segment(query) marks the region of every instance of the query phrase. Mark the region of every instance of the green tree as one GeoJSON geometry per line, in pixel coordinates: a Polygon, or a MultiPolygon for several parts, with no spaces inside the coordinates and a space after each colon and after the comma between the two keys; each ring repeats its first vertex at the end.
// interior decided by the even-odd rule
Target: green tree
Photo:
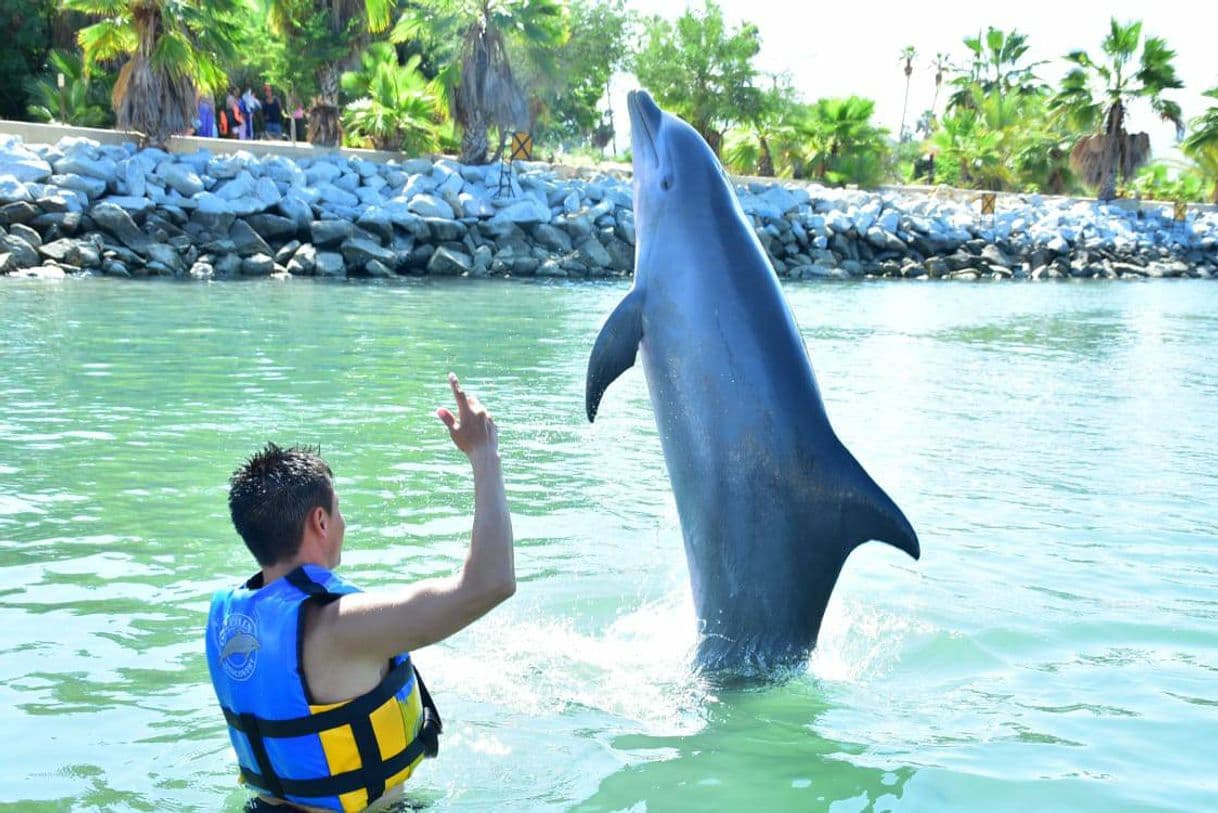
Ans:
{"type": "Polygon", "coordinates": [[[59,121],[76,126],[93,127],[108,126],[113,123],[113,115],[109,108],[108,99],[112,82],[107,74],[86,76],[82,59],[77,53],[52,50],[48,59],[50,71],[42,76],[26,78],[25,83],[26,95],[30,101],[26,111],[34,120],[45,122],[59,121]],[[62,74],[64,78],[63,88],[59,87],[58,77],[62,74]]]}
{"type": "Polygon", "coordinates": [[[1096,61],[1083,51],[1073,51],[1065,57],[1077,66],[1063,79],[1063,86],[1053,100],[1053,108],[1072,125],[1091,132],[1077,141],[1072,152],[1072,163],[1087,184],[1098,189],[1099,199],[1108,200],[1115,196],[1117,174],[1128,180],[1149,157],[1149,137],[1144,133],[1129,133],[1126,126],[1128,104],[1136,99],[1145,99],[1160,117],[1175,124],[1179,133],[1183,131],[1182,115],[1179,105],[1163,96],[1166,91],[1183,87],[1172,63],[1175,54],[1160,37],[1142,37],[1142,23],[1136,22],[1123,25],[1112,17],[1109,32],[1102,42],[1104,61],[1096,61]]]}
{"type": "Polygon", "coordinates": [[[933,130],[938,114],[937,103],[944,78],[945,72],[951,69],[949,56],[943,52],[939,52],[935,56],[934,60],[932,64],[935,70],[934,78],[935,84],[935,88],[930,111],[931,115],[930,118],[929,127],[933,130]]]}
{"type": "MultiPolygon", "coordinates": [[[[1211,199],[1213,203],[1218,203],[1218,106],[1211,106],[1200,116],[1189,122],[1189,134],[1183,144],[1184,153],[1196,162],[1202,174],[1214,184],[1211,199]]],[[[1205,91],[1204,96],[1218,100],[1218,86],[1205,91]]]]}
{"type": "Polygon", "coordinates": [[[905,141],[908,137],[905,124],[907,114],[909,93],[913,68],[913,61],[918,53],[913,45],[906,45],[900,53],[900,61],[904,63],[903,71],[906,78],[906,82],[900,127],[898,137],[899,141],[905,141]]]}
{"type": "Polygon", "coordinates": [[[4,10],[0,15],[0,30],[5,46],[0,52],[0,75],[5,78],[0,84],[0,118],[20,119],[25,116],[27,103],[25,79],[42,72],[51,44],[52,19],[57,5],[51,0],[5,0],[4,10]]]}
{"type": "Polygon", "coordinates": [[[171,134],[187,131],[196,116],[196,89],[220,89],[227,79],[221,63],[232,56],[232,46],[240,13],[239,0],[64,0],[64,7],[102,19],[79,31],[78,40],[84,52],[86,71],[113,60],[123,60],[111,95],[118,128],[139,131],[154,143],[163,144],[171,134]]]}
{"type": "Polygon", "coordinates": [[[312,74],[317,94],[309,108],[308,138],[311,143],[324,146],[337,146],[340,140],[339,92],[343,64],[367,43],[369,34],[382,32],[389,28],[396,5],[395,0],[265,0],[272,31],[296,47],[289,47],[286,54],[288,73],[297,76],[312,74]]]}
{"type": "Polygon", "coordinates": [[[445,66],[437,77],[442,80],[452,115],[462,130],[461,162],[480,164],[499,158],[511,129],[530,129],[533,117],[525,89],[514,77],[509,50],[509,41],[516,45],[538,75],[555,76],[555,52],[566,43],[569,32],[567,6],[562,0],[415,0],[403,13],[392,33],[394,42],[421,40],[439,54],[438,61],[445,66]],[[499,129],[499,148],[493,156],[489,155],[489,128],[499,129]],[[449,43],[460,43],[454,51],[444,50],[449,43]]]}
{"type": "Polygon", "coordinates": [[[971,57],[969,72],[960,72],[951,82],[956,89],[948,101],[948,110],[970,105],[974,98],[973,89],[979,89],[983,95],[996,94],[1003,97],[1013,94],[1020,96],[1039,95],[1046,92],[1047,86],[1035,76],[1035,71],[1044,61],[1021,64],[1029,49],[1026,36],[1014,29],[1008,33],[991,26],[976,37],[966,37],[963,41],[971,57]]]}
{"type": "Polygon", "coordinates": [[[811,176],[826,183],[840,185],[852,183],[864,187],[874,187],[882,180],[885,159],[888,153],[888,131],[872,124],[875,101],[855,96],[843,98],[824,98],[807,108],[804,117],[796,126],[806,145],[804,163],[811,176]]]}
{"type": "Polygon", "coordinates": [[[361,71],[343,73],[341,81],[344,92],[357,99],[347,105],[343,114],[345,138],[355,146],[368,146],[382,150],[399,150],[414,154],[434,151],[438,145],[438,122],[442,115],[440,98],[436,88],[418,69],[422,56],[411,56],[405,65],[399,64],[396,49],[390,43],[373,43],[361,56],[361,71]]]}
{"type": "Polygon", "coordinates": [[[542,115],[534,130],[534,139],[537,143],[558,141],[568,145],[585,144],[598,139],[607,144],[610,136],[600,104],[607,96],[610,77],[625,65],[629,57],[628,40],[636,15],[625,7],[624,0],[571,0],[569,7],[571,36],[565,46],[553,55],[553,76],[538,75],[537,67],[527,59],[517,60],[513,56],[513,64],[518,66],[517,75],[524,86],[536,88],[541,97],[542,115]]]}
{"type": "Polygon", "coordinates": [[[725,136],[724,163],[736,173],[763,177],[790,176],[794,173],[795,161],[800,155],[800,137],[795,126],[796,121],[805,113],[806,105],[801,104],[788,75],[771,76],[772,87],[762,94],[753,114],[743,127],[732,128],[725,136]]]}
{"type": "Polygon", "coordinates": [[[761,102],[761,93],[754,85],[756,71],[751,62],[760,49],[760,38],[756,25],[745,23],[729,33],[720,6],[708,0],[701,12],[689,10],[673,23],[657,16],[644,22],[643,42],[634,60],[635,74],[661,105],[688,121],[718,154],[724,128],[732,124],[749,121],[755,115],[761,102]]]}

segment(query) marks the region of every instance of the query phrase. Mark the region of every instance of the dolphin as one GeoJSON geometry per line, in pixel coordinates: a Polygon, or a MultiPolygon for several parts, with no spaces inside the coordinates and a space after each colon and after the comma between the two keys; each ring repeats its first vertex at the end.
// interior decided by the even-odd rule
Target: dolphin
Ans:
{"type": "Polygon", "coordinates": [[[253,636],[247,633],[239,632],[231,637],[225,644],[220,654],[220,660],[223,661],[236,655],[242,655],[247,656],[261,648],[258,640],[253,636]]]}
{"type": "Polygon", "coordinates": [[[761,676],[805,661],[815,644],[832,588],[848,555],[866,540],[886,541],[916,559],[921,555],[917,535],[906,517],[837,438],[828,420],[807,351],[772,266],[713,151],[689,124],[661,110],[644,90],[629,94],[637,256],[632,288],[607,319],[593,346],[586,377],[586,411],[593,422],[605,389],[641,356],[651,401],[678,510],[699,627],[696,661],[702,671],[761,676]]]}

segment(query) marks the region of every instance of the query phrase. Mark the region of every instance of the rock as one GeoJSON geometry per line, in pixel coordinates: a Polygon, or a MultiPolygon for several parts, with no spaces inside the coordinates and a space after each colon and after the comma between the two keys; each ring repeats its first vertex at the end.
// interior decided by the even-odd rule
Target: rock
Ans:
{"type": "Polygon", "coordinates": [[[242,257],[247,257],[257,254],[273,255],[273,252],[265,240],[254,230],[250,224],[242,220],[235,220],[229,230],[228,239],[233,243],[233,250],[242,257]]]}
{"type": "Polygon", "coordinates": [[[276,252],[274,257],[276,264],[285,265],[293,258],[301,246],[300,240],[292,240],[279,248],[276,252]]]}
{"type": "Polygon", "coordinates": [[[137,160],[127,160],[118,164],[118,175],[123,181],[122,187],[127,196],[142,198],[148,195],[148,185],[143,166],[137,160]]]}
{"type": "Polygon", "coordinates": [[[320,201],[333,204],[342,207],[347,207],[354,209],[360,205],[361,201],[357,196],[333,184],[322,184],[317,187],[320,194],[320,201]]]}
{"type": "MultiPolygon", "coordinates": [[[[0,175],[0,204],[5,204],[15,202],[28,202],[33,199],[27,184],[6,176],[0,175]]],[[[0,166],[0,170],[4,169],[0,166]]]]}
{"type": "Polygon", "coordinates": [[[398,276],[388,266],[381,262],[374,259],[367,262],[364,266],[364,271],[367,276],[374,278],[392,278],[398,276]]]}
{"type": "Polygon", "coordinates": [[[334,252],[324,252],[316,252],[315,265],[315,271],[317,275],[332,277],[345,275],[345,265],[342,255],[334,252]]]}
{"type": "Polygon", "coordinates": [[[493,217],[496,211],[492,202],[482,195],[464,191],[457,196],[457,200],[464,216],[469,217],[486,218],[493,217]]]}
{"type": "Polygon", "coordinates": [[[259,236],[268,242],[277,242],[293,237],[298,231],[296,222],[288,218],[276,215],[262,213],[249,216],[245,221],[259,236]]]}
{"type": "Polygon", "coordinates": [[[586,213],[573,215],[562,215],[554,222],[563,229],[576,241],[581,241],[592,235],[594,225],[590,217],[586,213]]]}
{"type": "Polygon", "coordinates": [[[93,247],[89,244],[81,241],[65,238],[46,243],[37,248],[39,254],[46,258],[62,263],[66,263],[83,267],[81,245],[93,247]]]}
{"type": "Polygon", "coordinates": [[[213,190],[214,194],[220,198],[231,203],[235,201],[256,199],[255,192],[256,183],[252,175],[243,168],[235,178],[219,185],[213,190]]]}
{"type": "Polygon", "coordinates": [[[316,271],[317,253],[316,249],[313,245],[305,243],[295,253],[290,262],[295,263],[307,274],[312,274],[316,271]]]}
{"type": "Polygon", "coordinates": [[[106,204],[117,206],[132,214],[142,214],[154,208],[153,202],[146,198],[140,197],[112,195],[101,200],[106,204]]]}
{"type": "Polygon", "coordinates": [[[134,251],[144,254],[149,240],[140,230],[128,212],[111,202],[105,202],[94,206],[90,212],[90,216],[98,228],[118,239],[121,243],[134,251]]]}
{"type": "Polygon", "coordinates": [[[266,254],[256,254],[244,258],[241,263],[241,274],[244,276],[270,276],[275,270],[274,259],[266,254]]]}
{"type": "Polygon", "coordinates": [[[1010,257],[997,246],[993,244],[989,244],[984,247],[981,252],[981,258],[992,265],[1004,266],[1008,269],[1016,264],[1010,257]]]}
{"type": "Polygon", "coordinates": [[[36,249],[40,247],[43,242],[41,235],[35,230],[23,224],[15,223],[9,226],[9,233],[14,236],[22,239],[32,247],[36,249]]]}
{"type": "Polygon", "coordinates": [[[183,196],[191,197],[204,191],[206,186],[200,176],[188,166],[176,163],[171,160],[160,163],[155,173],[171,188],[177,191],[183,196]]]}
{"type": "Polygon", "coordinates": [[[118,175],[118,166],[115,161],[107,159],[94,160],[82,155],[68,155],[58,161],[54,165],[55,173],[63,175],[72,174],[81,175],[98,179],[107,182],[118,175]]]}
{"type": "Polygon", "coordinates": [[[590,268],[609,268],[613,263],[612,257],[595,237],[591,237],[579,244],[577,251],[577,257],[590,268]]]}
{"type": "Polygon", "coordinates": [[[109,276],[114,276],[126,278],[130,278],[132,275],[128,268],[127,264],[118,260],[111,259],[102,263],[102,274],[109,276]]]}
{"type": "Polygon", "coordinates": [[[439,276],[457,276],[467,273],[472,270],[473,262],[470,256],[461,252],[453,251],[443,246],[434,251],[427,264],[427,270],[429,274],[439,276]]]}
{"type": "Polygon", "coordinates": [[[354,234],[354,227],[351,222],[343,220],[321,220],[310,223],[310,229],[312,238],[311,242],[319,248],[337,247],[354,234]]]}
{"type": "Polygon", "coordinates": [[[431,241],[439,243],[459,241],[466,235],[467,229],[462,222],[437,218],[424,218],[424,222],[429,226],[431,241]]]}
{"type": "Polygon", "coordinates": [[[400,167],[401,171],[410,175],[420,175],[427,176],[433,171],[433,163],[430,159],[424,158],[416,158],[414,159],[409,159],[401,163],[400,167]]]}
{"type": "Polygon", "coordinates": [[[63,279],[66,275],[62,268],[50,266],[36,266],[18,270],[9,274],[12,276],[37,279],[63,279]]]}
{"type": "Polygon", "coordinates": [[[0,136],[0,177],[8,176],[20,183],[31,182],[41,182],[50,178],[53,172],[51,165],[21,143],[20,139],[12,136],[0,136]]]}
{"type": "Polygon", "coordinates": [[[429,194],[421,194],[411,198],[408,205],[410,211],[425,218],[438,218],[448,220],[453,220],[455,216],[453,209],[448,203],[441,199],[429,194]]]}
{"type": "Polygon", "coordinates": [[[53,175],[50,179],[50,183],[61,188],[80,192],[91,198],[97,198],[102,196],[106,193],[107,187],[106,181],[80,175],[70,174],[68,175],[53,175]]]}
{"type": "Polygon", "coordinates": [[[537,243],[549,250],[558,253],[565,253],[571,251],[573,247],[573,241],[567,233],[553,225],[544,222],[534,227],[532,231],[533,236],[537,243]]]}
{"type": "Polygon", "coordinates": [[[357,267],[361,268],[369,261],[376,260],[390,266],[396,265],[396,254],[391,250],[383,247],[371,240],[360,238],[351,238],[342,243],[341,248],[342,256],[348,267],[357,267]]]}
{"type": "Polygon", "coordinates": [[[377,207],[370,207],[356,221],[358,227],[372,234],[382,242],[387,243],[393,239],[393,231],[394,225],[387,212],[377,207]]]}
{"type": "Polygon", "coordinates": [[[308,230],[313,220],[313,212],[311,206],[305,201],[292,195],[288,195],[282,198],[276,206],[277,210],[285,217],[293,221],[298,231],[308,230]]]}
{"type": "Polygon", "coordinates": [[[0,254],[9,254],[8,265],[16,269],[31,268],[40,265],[40,258],[35,248],[19,237],[11,235],[0,235],[0,254]]]}
{"type": "Polygon", "coordinates": [[[169,245],[158,243],[150,243],[147,249],[147,255],[149,259],[164,266],[176,276],[185,273],[186,267],[178,253],[169,245]]]}
{"type": "Polygon", "coordinates": [[[222,254],[220,258],[213,263],[216,275],[227,278],[235,277],[241,274],[242,267],[243,263],[242,258],[234,254],[222,254]]]}
{"type": "Polygon", "coordinates": [[[541,223],[549,223],[551,219],[551,213],[548,206],[531,197],[527,197],[511,203],[503,208],[495,215],[495,219],[500,219],[520,224],[541,223]]]}
{"type": "Polygon", "coordinates": [[[866,233],[866,241],[881,251],[886,252],[903,253],[908,250],[905,245],[896,235],[889,232],[877,225],[868,229],[866,233]]]}
{"type": "Polygon", "coordinates": [[[343,174],[341,169],[336,165],[328,161],[321,160],[315,162],[305,170],[305,175],[308,185],[313,186],[317,186],[326,183],[331,183],[343,174]]]}
{"type": "Polygon", "coordinates": [[[30,223],[43,212],[30,202],[19,201],[0,206],[0,225],[5,226],[21,223],[30,223]]]}

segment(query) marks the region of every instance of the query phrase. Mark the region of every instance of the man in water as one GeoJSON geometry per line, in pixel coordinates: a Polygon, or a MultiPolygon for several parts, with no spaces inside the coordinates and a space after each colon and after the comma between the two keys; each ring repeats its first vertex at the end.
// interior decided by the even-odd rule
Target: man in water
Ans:
{"type": "Polygon", "coordinates": [[[245,782],[258,793],[246,810],[316,810],[359,811],[388,804],[425,755],[435,756],[441,720],[411,662],[409,651],[443,640],[478,619],[515,592],[513,535],[500,466],[496,425],[484,407],[449,374],[458,413],[440,407],[436,414],[472,465],[475,497],[472,537],[464,565],[459,575],[363,593],[333,573],[341,558],[345,526],[329,465],[310,449],[267,446],[232,474],[229,501],[232,522],[262,569],[240,587],[219,591],[213,596],[206,636],[208,666],[245,782]]]}

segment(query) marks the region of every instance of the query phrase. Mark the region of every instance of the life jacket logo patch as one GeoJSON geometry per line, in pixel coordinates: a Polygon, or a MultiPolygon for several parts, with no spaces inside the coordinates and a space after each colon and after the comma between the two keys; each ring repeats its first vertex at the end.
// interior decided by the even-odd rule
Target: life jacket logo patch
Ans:
{"type": "Polygon", "coordinates": [[[246,615],[238,613],[234,613],[226,617],[225,622],[219,633],[220,663],[227,676],[234,681],[245,681],[251,677],[256,667],[257,653],[260,648],[260,644],[257,638],[257,628],[253,619],[246,615]]]}

